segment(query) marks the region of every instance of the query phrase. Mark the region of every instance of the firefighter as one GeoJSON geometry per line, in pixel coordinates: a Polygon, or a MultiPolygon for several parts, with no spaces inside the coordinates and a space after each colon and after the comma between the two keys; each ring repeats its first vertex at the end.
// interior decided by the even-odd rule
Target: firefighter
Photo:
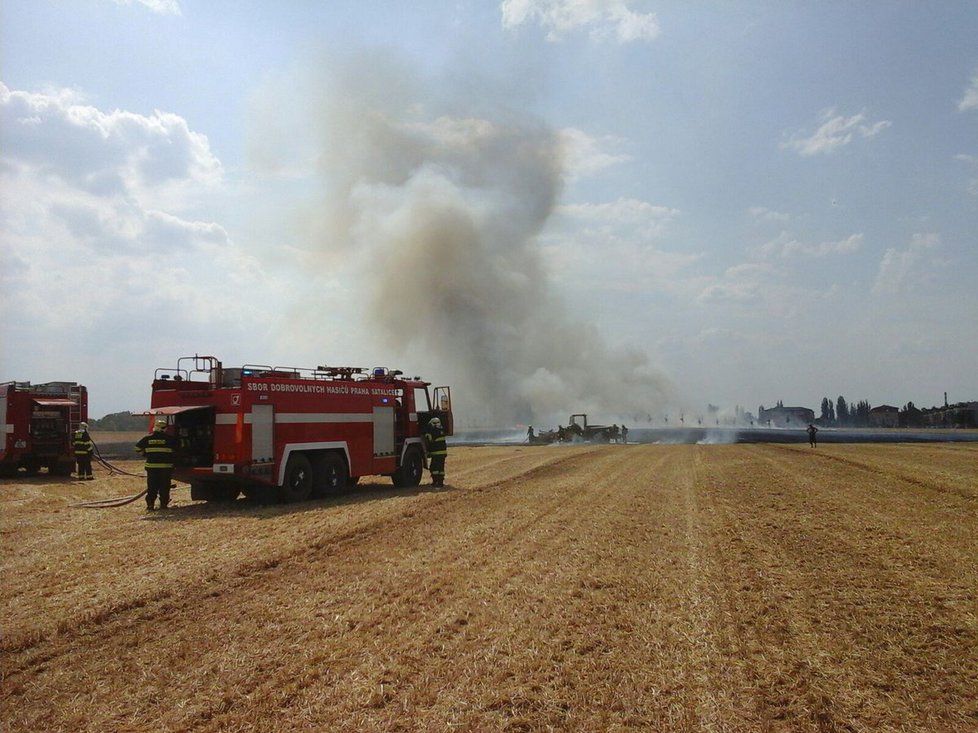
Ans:
{"type": "Polygon", "coordinates": [[[528,427],[527,434],[527,441],[531,443],[535,440],[535,433],[532,425],[528,427]]]}
{"type": "Polygon", "coordinates": [[[136,445],[137,450],[145,456],[145,468],[147,476],[147,492],[146,497],[147,511],[153,511],[157,496],[160,501],[160,509],[166,509],[169,503],[172,471],[174,463],[174,455],[178,447],[177,439],[166,433],[167,419],[162,417],[155,420],[153,433],[142,438],[136,445]]]}
{"type": "Polygon", "coordinates": [[[76,472],[78,480],[95,480],[92,471],[92,458],[94,451],[94,444],[88,432],[88,424],[82,421],[73,435],[73,447],[76,464],[76,472]]]}
{"type": "Polygon", "coordinates": [[[818,429],[814,425],[810,423],[807,429],[810,445],[813,448],[817,447],[817,443],[816,436],[818,429]]]}
{"type": "Polygon", "coordinates": [[[621,427],[621,444],[627,444],[628,428],[623,424],[621,427]]]}
{"type": "Polygon", "coordinates": [[[429,421],[425,431],[425,442],[428,455],[430,457],[429,468],[434,486],[439,487],[444,486],[445,464],[447,453],[447,444],[445,434],[439,418],[435,417],[429,421]]]}

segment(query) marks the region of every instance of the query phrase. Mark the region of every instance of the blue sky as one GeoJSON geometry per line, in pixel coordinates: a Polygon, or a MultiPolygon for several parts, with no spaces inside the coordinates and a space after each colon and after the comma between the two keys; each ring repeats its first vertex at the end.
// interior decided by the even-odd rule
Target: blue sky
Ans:
{"type": "MultiPolygon", "coordinates": [[[[386,3],[199,3],[188,0],[8,2],[0,10],[3,95],[0,248],[3,260],[0,376],[5,379],[77,379],[91,385],[94,412],[143,408],[151,369],[189,351],[218,352],[228,361],[265,360],[281,363],[405,359],[464,384],[450,358],[432,358],[424,342],[393,347],[361,318],[360,269],[337,275],[346,264],[309,270],[311,214],[339,189],[322,164],[321,139],[336,136],[311,108],[324,78],[350,58],[393,58],[419,86],[425,105],[458,119],[529,120],[551,129],[563,152],[562,183],[552,213],[527,245],[545,273],[544,291],[572,323],[593,328],[606,348],[637,351],[672,385],[656,410],[717,404],[797,403],[816,407],[823,394],[895,404],[978,398],[978,294],[978,7],[973,3],[706,3],[546,0],[406,4],[398,11],[386,3]]],[[[524,370],[561,370],[523,353],[514,360],[524,370]]]]}

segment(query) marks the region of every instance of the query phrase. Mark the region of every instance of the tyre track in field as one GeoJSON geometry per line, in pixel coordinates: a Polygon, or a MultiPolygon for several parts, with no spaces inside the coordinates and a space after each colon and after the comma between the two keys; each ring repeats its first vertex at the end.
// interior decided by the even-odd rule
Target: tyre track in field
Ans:
{"type": "MultiPolygon", "coordinates": [[[[393,617],[404,632],[395,636],[410,645],[420,639],[438,637],[442,644],[439,657],[450,658],[443,648],[463,629],[471,625],[478,611],[473,612],[465,591],[473,577],[478,577],[482,587],[517,576],[525,557],[513,549],[538,537],[545,523],[553,523],[561,516],[575,513],[577,504],[589,495],[593,480],[590,476],[573,475],[548,465],[520,477],[519,487],[479,498],[478,505],[469,508],[465,521],[469,523],[464,532],[456,535],[426,563],[433,568],[451,567],[452,571],[396,598],[396,614],[386,607],[359,619],[356,631],[363,645],[369,647],[371,638],[388,638],[392,636],[386,625],[393,617]],[[558,489],[551,484],[542,492],[527,493],[526,484],[564,477],[570,483],[558,489]],[[500,507],[518,507],[522,514],[516,517],[499,514],[500,507]],[[482,549],[491,544],[493,558],[503,558],[507,561],[488,563],[482,549]],[[518,505],[510,494],[520,493],[518,505]],[[443,626],[449,633],[434,633],[443,626]],[[464,617],[463,626],[454,622],[464,617]]],[[[314,697],[324,695],[319,678],[287,675],[290,681],[284,686],[277,680],[270,680],[260,675],[252,675],[255,684],[246,684],[245,693],[211,705],[180,725],[207,730],[223,730],[231,721],[256,714],[242,709],[249,700],[258,700],[260,706],[272,706],[279,709],[295,705],[303,710],[317,701],[300,701],[310,687],[319,686],[314,697]]],[[[327,666],[341,681],[352,676],[359,678],[378,672],[346,656],[336,657],[327,652],[311,653],[300,660],[289,660],[289,667],[299,669],[327,666]]],[[[397,587],[400,573],[387,570],[384,585],[397,587]]],[[[350,699],[363,698],[355,693],[350,695],[334,694],[340,708],[350,699]]],[[[615,461],[611,455],[586,458],[598,465],[615,461]]],[[[385,655],[404,644],[385,645],[385,655]]],[[[408,557],[427,552],[423,547],[416,547],[408,557]]],[[[490,491],[488,486],[475,491],[490,491]]]]}
{"type": "MultiPolygon", "coordinates": [[[[81,619],[65,619],[54,629],[39,630],[22,638],[5,638],[0,644],[0,655],[14,655],[26,651],[54,637],[62,641],[77,636],[89,636],[90,629],[103,627],[116,617],[148,607],[157,606],[178,610],[209,596],[214,586],[230,583],[232,588],[245,584],[254,576],[268,572],[291,560],[314,555],[332,546],[343,547],[377,536],[391,523],[403,528],[405,519],[411,519],[410,525],[421,523],[448,503],[464,500],[469,492],[491,490],[515,480],[527,480],[537,476],[555,475],[566,470],[574,470],[579,463],[586,462],[591,451],[569,455],[554,455],[549,461],[533,466],[518,474],[498,479],[490,483],[468,489],[452,489],[441,494],[426,497],[395,513],[378,516],[360,525],[293,547],[287,552],[243,563],[227,571],[214,572],[201,579],[194,579],[195,589],[189,592],[186,586],[168,587],[157,592],[106,607],[81,619]]],[[[15,675],[19,670],[7,670],[0,666],[0,674],[15,675]]],[[[53,658],[45,655],[37,658],[33,663],[43,663],[53,658]]],[[[314,523],[309,527],[310,533],[315,532],[318,526],[314,523]]]]}
{"type": "Polygon", "coordinates": [[[861,475],[870,479],[861,486],[854,477],[832,471],[830,467],[837,464],[852,465],[842,461],[825,460],[809,463],[810,454],[803,450],[779,450],[776,446],[757,446],[753,448],[754,452],[781,475],[789,476],[794,486],[804,479],[810,483],[808,494],[827,509],[831,507],[851,530],[853,539],[870,532],[889,541],[892,548],[901,548],[899,555],[902,562],[921,566],[922,571],[934,578],[955,577],[973,556],[975,545],[968,523],[959,521],[965,517],[975,518],[975,505],[970,502],[960,502],[956,492],[922,492],[910,490],[893,491],[890,480],[883,481],[878,478],[887,473],[855,467],[861,475]],[[936,534],[946,543],[939,551],[919,552],[936,534]],[[916,523],[901,520],[909,511],[918,515],[916,523]],[[833,489],[829,492],[822,491],[823,482],[833,489]],[[945,496],[946,502],[935,502],[937,496],[945,496]],[[850,484],[860,487],[857,491],[847,490],[850,484]]]}
{"type": "MultiPolygon", "coordinates": [[[[494,501],[493,489],[515,482],[521,485],[534,480],[545,480],[572,473],[583,463],[592,460],[589,452],[559,457],[544,464],[533,467],[520,475],[468,490],[453,491],[423,505],[380,518],[364,526],[355,528],[341,535],[332,535],[310,546],[288,554],[239,567],[231,577],[224,575],[212,578],[198,589],[179,596],[173,591],[149,602],[141,601],[107,615],[93,628],[91,624],[58,638],[54,647],[30,656],[6,672],[7,690],[17,691],[21,686],[17,680],[34,672],[42,673],[54,666],[49,663],[71,655],[94,653],[80,650],[72,642],[82,641],[84,647],[97,649],[107,642],[116,642],[142,625],[150,624],[177,629],[184,617],[201,617],[212,608],[235,604],[241,595],[254,597],[259,594],[263,583],[287,584],[289,577],[307,577],[316,564],[340,565],[345,557],[355,555],[365,546],[369,547],[391,527],[399,538],[409,531],[420,532],[443,513],[447,504],[456,504],[464,511],[462,503],[474,500],[482,502],[483,492],[488,492],[488,501],[494,501]]],[[[556,495],[552,502],[523,523],[512,528],[509,536],[517,537],[567,498],[556,495]]],[[[454,579],[446,578],[441,584],[427,584],[423,593],[431,594],[454,579]]],[[[234,617],[239,610],[219,615],[234,617]]]]}
{"type": "MultiPolygon", "coordinates": [[[[499,509],[511,505],[509,496],[493,495],[491,504],[481,505],[490,525],[480,523],[464,536],[453,536],[449,545],[442,550],[441,558],[456,555],[458,547],[471,548],[462,562],[454,560],[452,576],[422,594],[438,596],[437,607],[430,610],[430,599],[419,595],[402,599],[408,606],[396,615],[405,631],[395,635],[397,642],[392,646],[386,645],[379,659],[349,663],[339,671],[340,682],[326,694],[337,701],[330,704],[331,726],[336,727],[337,706],[348,715],[342,727],[357,727],[356,715],[369,715],[372,727],[387,727],[383,720],[387,698],[359,706],[348,703],[365,698],[362,690],[341,680],[377,678],[377,686],[410,687],[410,682],[384,668],[401,665],[410,667],[414,675],[423,674],[425,661],[437,658],[445,664],[464,666],[472,633],[491,626],[497,637],[508,638],[520,631],[520,623],[508,629],[497,629],[499,609],[478,602],[479,596],[497,597],[504,587],[519,587],[533,569],[527,565],[540,558],[559,558],[568,563],[562,548],[578,535],[574,530],[584,525],[594,533],[595,472],[602,476],[601,482],[613,485],[631,470],[630,465],[609,465],[620,459],[611,455],[597,460],[588,475],[570,477],[567,486],[541,485],[531,492],[524,487],[518,493],[528,515],[518,520],[499,513],[499,509]],[[502,560],[486,564],[476,537],[491,534],[495,539],[492,543],[492,557],[502,560]]],[[[323,689],[311,690],[318,680],[306,680],[283,689],[271,684],[252,691],[260,694],[250,696],[280,709],[287,706],[307,710],[322,705],[323,689]]],[[[220,714],[207,722],[205,729],[221,730],[236,718],[254,716],[255,710],[218,708],[220,714]]],[[[563,578],[555,567],[532,585],[539,592],[563,578]]],[[[301,668],[336,661],[312,657],[292,665],[301,668]]],[[[376,635],[392,636],[376,628],[376,635]]],[[[204,724],[204,719],[196,719],[193,724],[204,724]]],[[[396,584],[397,578],[389,578],[388,583],[396,584]]],[[[368,627],[367,637],[376,627],[368,627]]]]}
{"type": "Polygon", "coordinates": [[[852,726],[826,693],[830,678],[819,666],[816,652],[823,644],[811,644],[816,635],[807,620],[808,605],[806,588],[788,580],[788,571],[792,564],[777,536],[767,532],[765,514],[781,514],[747,499],[742,488],[724,476],[730,465],[711,466],[709,503],[716,511],[714,560],[716,564],[717,618],[721,623],[723,639],[729,641],[732,647],[725,650],[724,656],[754,695],[749,703],[754,719],[750,729],[770,731],[783,729],[780,721],[792,720],[791,730],[832,731],[853,731],[852,726]]]}
{"type": "MultiPolygon", "coordinates": [[[[952,700],[966,700],[978,675],[978,659],[963,650],[978,648],[978,630],[968,616],[976,601],[973,582],[959,568],[922,568],[913,562],[927,545],[907,543],[905,537],[867,531],[866,520],[873,515],[827,497],[818,505],[805,501],[801,516],[808,521],[803,529],[785,530],[764,522],[750,541],[783,548],[795,574],[804,573],[784,590],[793,599],[806,599],[789,618],[794,627],[804,628],[819,643],[812,645],[826,657],[836,656],[845,662],[829,689],[848,708],[846,719],[859,722],[858,729],[875,729],[882,717],[910,717],[919,721],[942,709],[945,727],[949,710],[960,729],[967,729],[966,713],[957,711],[952,700]],[[941,647],[945,659],[939,667],[925,667],[915,662],[916,651],[925,652],[941,647]],[[867,699],[877,703],[873,712],[863,712],[867,699]],[[840,565],[835,558],[849,558],[848,564],[840,565]],[[899,703],[902,713],[887,707],[899,703]]],[[[794,497],[808,497],[811,491],[801,474],[770,455],[765,457],[771,470],[782,477],[777,486],[789,488],[794,497]]],[[[835,483],[845,483],[844,477],[835,477],[835,483]]],[[[972,715],[978,715],[972,701],[972,715]]]]}
{"type": "Polygon", "coordinates": [[[909,484],[935,492],[956,496],[969,502],[973,502],[978,499],[978,495],[946,487],[935,481],[931,481],[904,473],[894,469],[887,469],[872,462],[865,462],[851,457],[828,453],[821,450],[807,450],[774,444],[764,444],[764,448],[771,451],[801,455],[810,455],[818,459],[836,462],[852,467],[870,474],[895,479],[903,483],[909,484]]]}

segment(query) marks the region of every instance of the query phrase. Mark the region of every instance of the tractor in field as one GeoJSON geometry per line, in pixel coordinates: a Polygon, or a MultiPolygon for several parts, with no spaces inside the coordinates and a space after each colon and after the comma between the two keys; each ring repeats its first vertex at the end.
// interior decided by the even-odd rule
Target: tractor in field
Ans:
{"type": "Polygon", "coordinates": [[[594,443],[607,443],[611,438],[611,426],[589,424],[587,414],[572,414],[569,419],[569,426],[564,430],[568,435],[575,436],[581,440],[594,443]]]}
{"type": "Polygon", "coordinates": [[[594,425],[588,423],[587,414],[571,414],[567,427],[560,426],[555,430],[542,431],[529,439],[529,443],[535,445],[545,445],[555,443],[584,442],[608,443],[612,437],[612,428],[604,425],[594,425]]]}

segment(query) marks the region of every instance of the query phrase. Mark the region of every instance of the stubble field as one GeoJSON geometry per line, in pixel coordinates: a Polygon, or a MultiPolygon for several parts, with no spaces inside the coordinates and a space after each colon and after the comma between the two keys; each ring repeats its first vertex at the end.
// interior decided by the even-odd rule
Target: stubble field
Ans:
{"type": "Polygon", "coordinates": [[[338,497],[292,506],[258,506],[242,502],[224,509],[191,503],[184,488],[167,514],[144,515],[141,504],[96,511],[67,508],[69,501],[131,493],[143,488],[139,479],[106,476],[81,484],[42,477],[0,483],[0,631],[0,717],[5,731],[204,730],[580,730],[777,731],[978,730],[978,445],[772,446],[465,447],[451,451],[446,489],[395,490],[380,480],[338,497]]]}

